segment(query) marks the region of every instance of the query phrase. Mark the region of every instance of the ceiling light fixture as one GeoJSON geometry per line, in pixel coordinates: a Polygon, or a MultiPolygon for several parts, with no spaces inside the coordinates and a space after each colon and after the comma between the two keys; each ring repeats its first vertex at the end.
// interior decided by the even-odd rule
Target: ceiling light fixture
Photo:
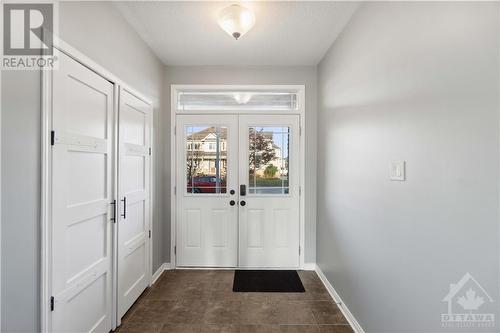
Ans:
{"type": "Polygon", "coordinates": [[[249,9],[244,7],[237,4],[234,4],[221,10],[219,14],[219,18],[218,22],[221,28],[237,40],[251,29],[255,23],[255,14],[249,9]]]}

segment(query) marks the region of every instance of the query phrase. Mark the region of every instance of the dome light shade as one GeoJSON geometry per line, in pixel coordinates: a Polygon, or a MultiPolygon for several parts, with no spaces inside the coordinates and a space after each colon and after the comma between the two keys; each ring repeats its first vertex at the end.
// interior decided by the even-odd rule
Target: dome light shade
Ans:
{"type": "Polygon", "coordinates": [[[236,3],[221,10],[219,14],[219,18],[218,22],[221,28],[237,40],[251,29],[255,23],[255,16],[253,12],[249,9],[241,6],[236,3]]]}

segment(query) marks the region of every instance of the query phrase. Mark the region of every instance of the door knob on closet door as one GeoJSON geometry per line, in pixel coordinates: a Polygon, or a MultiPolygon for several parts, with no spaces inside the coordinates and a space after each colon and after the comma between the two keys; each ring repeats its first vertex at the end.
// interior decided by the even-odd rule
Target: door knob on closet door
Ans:
{"type": "Polygon", "coordinates": [[[233,206],[237,203],[233,200],[232,200],[228,203],[232,206],[233,206]]]}

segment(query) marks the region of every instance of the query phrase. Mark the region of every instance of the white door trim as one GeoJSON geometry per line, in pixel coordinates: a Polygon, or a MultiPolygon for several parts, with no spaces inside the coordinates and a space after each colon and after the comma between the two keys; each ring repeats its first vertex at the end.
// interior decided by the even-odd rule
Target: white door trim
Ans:
{"type": "MultiPolygon", "coordinates": [[[[50,261],[51,257],[51,213],[50,209],[51,203],[50,196],[51,190],[50,183],[51,157],[50,138],[52,114],[52,70],[41,70],[41,158],[41,196],[40,200],[41,206],[40,216],[41,240],[41,263],[40,300],[41,332],[52,332],[50,298],[52,294],[50,261]]],[[[53,41],[53,46],[58,50],[103,77],[114,85],[114,99],[113,104],[115,117],[118,113],[118,92],[121,87],[151,106],[150,99],[130,87],[117,76],[113,74],[55,35],[53,41]]],[[[112,225],[113,255],[113,261],[112,278],[113,284],[112,307],[112,328],[115,329],[119,324],[119,320],[116,316],[117,310],[117,299],[116,240],[116,222],[112,225]]],[[[152,234],[149,249],[150,253],[149,272],[149,282],[152,278],[152,255],[154,232],[151,213],[150,226],[152,234]]],[[[154,203],[153,174],[151,170],[150,205],[154,203]]],[[[115,120],[114,129],[114,145],[117,146],[117,124],[115,120]]],[[[117,172],[117,163],[115,155],[112,167],[113,172],[117,172]]],[[[154,146],[153,124],[151,130],[151,145],[154,146]]],[[[116,181],[113,185],[113,195],[116,196],[116,181]]],[[[154,164],[154,153],[151,157],[151,169],[154,164]]]]}
{"type": "Polygon", "coordinates": [[[170,264],[172,269],[176,268],[176,231],[177,227],[176,214],[176,194],[177,196],[176,183],[177,157],[176,150],[176,118],[177,114],[251,114],[262,113],[266,111],[236,111],[227,110],[218,112],[214,111],[204,111],[189,112],[178,109],[178,92],[184,90],[206,90],[210,91],[233,90],[251,90],[266,91],[287,90],[297,92],[298,96],[298,106],[297,110],[288,111],[274,110],[265,114],[298,114],[300,117],[300,145],[299,149],[300,167],[299,180],[300,178],[300,232],[300,249],[299,260],[300,264],[299,268],[304,270],[305,266],[304,260],[305,256],[305,149],[305,85],[209,85],[198,85],[194,84],[184,85],[177,85],[173,84],[171,90],[170,139],[171,178],[170,187],[171,199],[170,201],[171,213],[170,219],[171,233],[170,264]]]}

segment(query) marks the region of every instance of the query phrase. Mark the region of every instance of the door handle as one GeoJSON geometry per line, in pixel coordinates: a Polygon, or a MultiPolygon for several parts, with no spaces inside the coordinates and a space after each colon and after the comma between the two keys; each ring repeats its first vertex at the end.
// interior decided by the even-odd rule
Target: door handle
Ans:
{"type": "Polygon", "coordinates": [[[122,219],[126,219],[126,197],[125,197],[121,200],[123,203],[123,214],[121,216],[124,218],[122,219]]]}
{"type": "Polygon", "coordinates": [[[240,203],[241,206],[245,206],[246,204],[246,203],[243,199],[240,203]]]}
{"type": "Polygon", "coordinates": [[[110,204],[113,206],[113,211],[112,215],[113,214],[111,219],[110,220],[114,223],[116,223],[116,200],[112,200],[114,201],[110,204]]]}
{"type": "Polygon", "coordinates": [[[233,200],[231,200],[230,203],[231,206],[233,206],[237,203],[233,200]]]}
{"type": "Polygon", "coordinates": [[[245,196],[246,194],[246,186],[245,184],[241,184],[240,187],[240,194],[241,196],[245,196]]]}

